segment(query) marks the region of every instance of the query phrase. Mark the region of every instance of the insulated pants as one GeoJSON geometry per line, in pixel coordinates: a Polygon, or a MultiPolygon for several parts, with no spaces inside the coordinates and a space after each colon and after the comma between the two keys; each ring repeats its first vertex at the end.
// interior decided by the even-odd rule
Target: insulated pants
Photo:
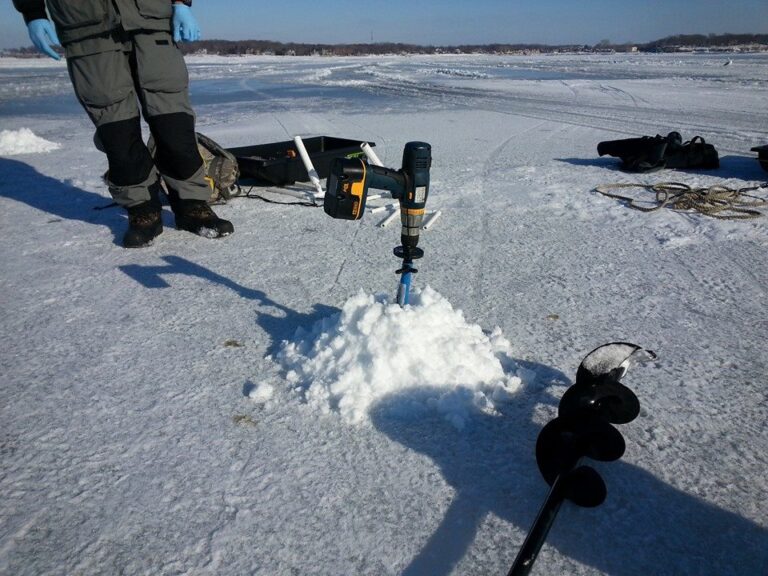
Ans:
{"type": "Polygon", "coordinates": [[[144,31],[129,33],[118,31],[111,34],[113,49],[67,59],[68,71],[77,97],[96,127],[96,144],[107,156],[109,166],[108,179],[109,190],[116,203],[128,208],[150,200],[156,201],[159,177],[163,179],[171,194],[183,199],[208,200],[211,193],[205,179],[203,162],[197,147],[195,132],[195,118],[188,96],[188,73],[182,56],[168,32],[144,31]],[[142,138],[140,112],[148,124],[157,148],[153,157],[142,138]]]}

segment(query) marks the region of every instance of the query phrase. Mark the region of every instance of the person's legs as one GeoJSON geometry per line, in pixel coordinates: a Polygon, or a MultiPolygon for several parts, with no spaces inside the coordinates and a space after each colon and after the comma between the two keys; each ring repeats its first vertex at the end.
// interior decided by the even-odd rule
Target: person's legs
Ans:
{"type": "Polygon", "coordinates": [[[96,139],[100,148],[107,156],[109,167],[107,181],[110,193],[117,204],[127,209],[129,216],[129,229],[123,240],[125,247],[137,247],[149,244],[162,230],[159,175],[142,137],[138,104],[131,70],[130,57],[123,43],[115,41],[114,49],[67,59],[68,69],[76,95],[96,127],[96,139]]]}
{"type": "Polygon", "coordinates": [[[111,195],[119,205],[129,207],[151,199],[148,188],[158,177],[152,158],[142,139],[140,118],[128,54],[122,50],[122,45],[116,44],[114,50],[68,59],[67,63],[72,84],[78,99],[96,127],[97,138],[108,159],[109,165],[108,183],[111,195]]]}
{"type": "Polygon", "coordinates": [[[160,173],[166,184],[178,227],[209,237],[225,236],[233,232],[233,224],[217,217],[206,203],[212,193],[206,181],[202,159],[197,148],[193,114],[187,91],[188,79],[186,67],[180,52],[173,44],[169,34],[147,32],[114,39],[114,49],[68,59],[68,68],[76,95],[96,127],[96,140],[107,156],[109,164],[108,181],[109,190],[116,203],[129,211],[129,229],[124,240],[125,247],[136,247],[149,244],[162,230],[160,195],[160,173]],[[139,101],[156,143],[155,159],[151,155],[142,138],[139,108],[139,101]]]}
{"type": "Polygon", "coordinates": [[[96,131],[97,145],[107,156],[109,167],[107,177],[110,193],[119,205],[130,207],[152,199],[148,191],[150,186],[160,179],[151,156],[143,140],[139,115],[129,119],[98,125],[96,131]]]}
{"type": "Polygon", "coordinates": [[[174,44],[170,35],[165,32],[146,32],[133,35],[134,50],[132,63],[134,76],[145,119],[150,127],[156,147],[154,161],[168,189],[172,208],[176,216],[177,227],[210,237],[226,236],[234,231],[232,224],[217,217],[207,203],[211,196],[212,191],[205,179],[205,171],[202,158],[197,147],[195,120],[188,93],[188,74],[182,54],[174,44]]]}

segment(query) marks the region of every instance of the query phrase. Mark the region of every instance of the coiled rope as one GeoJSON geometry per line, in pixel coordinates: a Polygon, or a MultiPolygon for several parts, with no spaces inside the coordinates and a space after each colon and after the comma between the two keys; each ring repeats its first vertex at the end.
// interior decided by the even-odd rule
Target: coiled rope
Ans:
{"type": "Polygon", "coordinates": [[[610,198],[626,201],[631,208],[644,212],[652,212],[666,208],[681,211],[694,211],[714,218],[732,220],[741,220],[757,218],[764,214],[756,209],[768,205],[768,199],[749,193],[768,188],[768,182],[757,186],[734,189],[719,185],[697,188],[679,182],[667,182],[655,184],[618,183],[597,186],[594,190],[610,198]],[[654,200],[632,198],[610,191],[613,190],[639,188],[652,192],[655,196],[654,200]],[[651,205],[642,205],[637,202],[654,203],[651,205]]]}

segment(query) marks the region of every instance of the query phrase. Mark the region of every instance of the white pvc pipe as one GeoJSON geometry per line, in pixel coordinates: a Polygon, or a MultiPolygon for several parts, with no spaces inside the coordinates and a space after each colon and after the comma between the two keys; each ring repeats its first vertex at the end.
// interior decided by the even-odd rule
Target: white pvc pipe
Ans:
{"type": "Polygon", "coordinates": [[[371,208],[370,209],[370,213],[376,213],[387,210],[396,206],[399,206],[399,202],[396,202],[388,204],[371,208]]]}
{"type": "Polygon", "coordinates": [[[393,210],[391,214],[387,216],[384,220],[379,223],[379,227],[383,228],[387,226],[399,216],[400,212],[399,206],[393,210]]]}
{"type": "Polygon", "coordinates": [[[317,198],[313,190],[309,188],[305,191],[298,190],[284,187],[274,187],[265,189],[268,193],[284,195],[294,197],[305,201],[310,200],[317,198]]]}
{"type": "Polygon", "coordinates": [[[316,198],[324,198],[324,192],[319,177],[312,163],[308,153],[300,136],[294,136],[294,142],[305,167],[309,177],[317,192],[315,195],[316,198]]]}
{"type": "Polygon", "coordinates": [[[427,220],[423,223],[422,228],[426,230],[432,227],[441,215],[443,210],[437,210],[430,215],[427,220]]]}
{"type": "Polygon", "coordinates": [[[378,166],[385,166],[373,150],[371,146],[366,142],[363,143],[361,143],[361,148],[365,154],[371,164],[378,166]]]}
{"type": "Polygon", "coordinates": [[[389,199],[392,197],[388,194],[384,194],[376,192],[377,193],[369,193],[367,196],[367,201],[369,201],[384,198],[389,199]]]}

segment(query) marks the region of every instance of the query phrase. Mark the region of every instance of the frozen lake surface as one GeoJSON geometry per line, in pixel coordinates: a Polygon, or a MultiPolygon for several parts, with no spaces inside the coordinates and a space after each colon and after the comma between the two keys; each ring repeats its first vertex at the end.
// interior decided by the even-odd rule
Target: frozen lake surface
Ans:
{"type": "Polygon", "coordinates": [[[422,233],[415,305],[404,311],[391,304],[399,261],[391,254],[400,237],[396,226],[378,227],[384,214],[367,214],[360,223],[331,220],[318,208],[276,205],[238,197],[216,211],[235,224],[235,235],[213,242],[174,229],[171,211],[164,211],[165,230],[151,247],[130,252],[120,247],[126,217],[118,209],[96,210],[111,202],[101,180],[107,161],[92,145],[93,128],[73,97],[63,63],[0,59],[0,128],[9,144],[0,157],[0,286],[3,295],[0,406],[0,573],[19,575],[89,574],[430,575],[506,574],[548,490],[534,462],[535,441],[589,350],[609,341],[629,341],[658,352],[658,361],[633,368],[624,380],[640,398],[641,415],[622,429],[628,448],[620,462],[595,464],[608,485],[608,500],[595,510],[564,505],[532,573],[643,576],[651,574],[768,575],[768,402],[768,307],[768,216],[739,222],[667,210],[646,214],[593,192],[600,184],[680,181],[692,186],[756,187],[768,179],[749,148],[768,143],[768,55],[641,55],[453,56],[363,58],[189,57],[191,91],[200,130],[228,148],[325,134],[374,143],[384,163],[398,169],[406,141],[431,142],[434,157],[428,209],[443,211],[439,223],[422,233]],[[618,170],[618,159],[597,157],[597,142],[673,131],[706,138],[720,152],[720,169],[628,174],[618,170]]]}

